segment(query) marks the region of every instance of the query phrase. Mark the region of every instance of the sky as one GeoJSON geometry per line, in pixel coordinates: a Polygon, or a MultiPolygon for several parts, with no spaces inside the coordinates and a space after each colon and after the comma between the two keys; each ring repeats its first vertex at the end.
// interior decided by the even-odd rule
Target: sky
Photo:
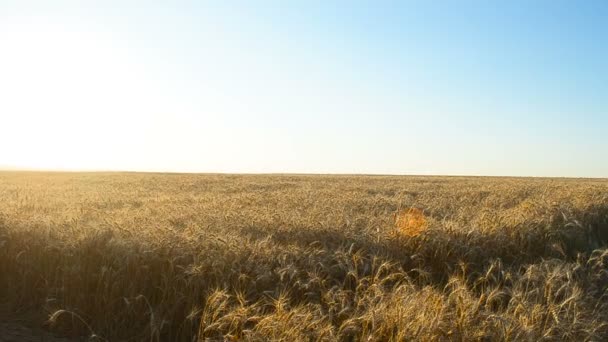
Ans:
{"type": "Polygon", "coordinates": [[[608,1],[132,1],[0,1],[0,168],[255,173],[332,173],[608,177],[608,1]]]}

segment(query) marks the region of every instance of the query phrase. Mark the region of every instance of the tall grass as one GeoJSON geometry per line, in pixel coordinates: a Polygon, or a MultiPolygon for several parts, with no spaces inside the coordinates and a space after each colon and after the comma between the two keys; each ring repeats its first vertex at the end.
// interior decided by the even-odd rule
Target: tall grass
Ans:
{"type": "Polygon", "coordinates": [[[419,340],[553,340],[596,341],[608,339],[608,248],[608,180],[589,180],[439,177],[172,175],[168,174],[34,173],[0,172],[0,302],[13,316],[28,316],[31,322],[61,335],[113,341],[269,340],[388,341],[419,340]]]}

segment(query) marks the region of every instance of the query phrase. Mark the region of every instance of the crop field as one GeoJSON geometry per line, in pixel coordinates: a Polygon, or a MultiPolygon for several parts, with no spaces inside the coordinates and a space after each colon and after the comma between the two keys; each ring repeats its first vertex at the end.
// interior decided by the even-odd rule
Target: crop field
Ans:
{"type": "Polygon", "coordinates": [[[22,327],[67,340],[114,341],[412,341],[608,341],[608,180],[468,177],[168,174],[0,172],[0,322],[18,322],[22,327]]]}

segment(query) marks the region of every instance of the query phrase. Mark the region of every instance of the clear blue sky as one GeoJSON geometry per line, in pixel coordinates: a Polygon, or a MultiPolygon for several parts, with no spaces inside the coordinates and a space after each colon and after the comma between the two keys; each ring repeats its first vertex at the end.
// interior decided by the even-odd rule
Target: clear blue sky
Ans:
{"type": "Polygon", "coordinates": [[[195,1],[136,2],[122,1],[0,1],[0,166],[31,168],[217,172],[280,172],[429,174],[608,177],[608,2],[604,1],[222,1],[213,2],[195,1]]]}

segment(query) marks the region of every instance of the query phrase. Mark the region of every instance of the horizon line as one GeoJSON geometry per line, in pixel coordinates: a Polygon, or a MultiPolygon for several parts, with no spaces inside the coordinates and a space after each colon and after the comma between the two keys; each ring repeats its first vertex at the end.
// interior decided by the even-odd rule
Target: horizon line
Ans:
{"type": "Polygon", "coordinates": [[[214,171],[172,171],[150,170],[122,170],[110,169],[106,170],[100,169],[63,169],[25,168],[6,166],[0,166],[0,172],[49,173],[129,173],[156,174],[172,174],[195,175],[239,175],[282,176],[363,176],[394,177],[458,177],[481,178],[529,178],[572,179],[581,179],[608,180],[608,176],[604,177],[578,176],[558,176],[504,175],[470,174],[439,174],[391,173],[354,173],[332,172],[236,172],[214,171]]]}

